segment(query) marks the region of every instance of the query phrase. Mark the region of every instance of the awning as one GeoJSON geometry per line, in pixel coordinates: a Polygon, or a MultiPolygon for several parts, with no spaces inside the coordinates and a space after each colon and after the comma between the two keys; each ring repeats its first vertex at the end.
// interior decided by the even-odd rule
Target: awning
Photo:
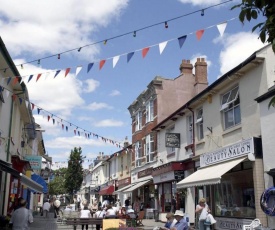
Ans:
{"type": "Polygon", "coordinates": [[[18,178],[20,177],[20,173],[16,170],[13,168],[12,169],[12,165],[4,161],[0,160],[0,170],[3,171],[4,171],[11,174],[13,176],[18,178]]]}
{"type": "Polygon", "coordinates": [[[186,188],[190,187],[208,185],[217,184],[221,182],[221,177],[227,172],[247,158],[248,157],[243,157],[237,159],[221,163],[215,165],[202,168],[195,172],[178,183],[177,184],[177,189],[186,188]]]}
{"type": "Polygon", "coordinates": [[[133,187],[136,183],[132,184],[130,184],[126,186],[124,186],[124,187],[119,189],[114,192],[114,194],[117,194],[124,191],[125,190],[131,187],[132,185],[133,187]]]}
{"type": "Polygon", "coordinates": [[[31,179],[24,175],[25,174],[20,173],[20,180],[22,184],[23,184],[29,188],[36,191],[37,192],[38,192],[42,193],[43,191],[43,186],[35,182],[31,179]]]}
{"type": "Polygon", "coordinates": [[[48,193],[48,186],[45,180],[40,176],[36,174],[32,174],[34,175],[31,175],[31,179],[39,184],[43,187],[43,193],[48,193]]]}
{"type": "Polygon", "coordinates": [[[131,187],[123,191],[123,193],[127,193],[131,192],[136,189],[146,184],[151,181],[151,179],[149,180],[142,181],[137,183],[131,187]]]}
{"type": "Polygon", "coordinates": [[[114,191],[114,189],[115,189],[113,185],[105,187],[99,191],[99,195],[112,195],[114,191]]]}

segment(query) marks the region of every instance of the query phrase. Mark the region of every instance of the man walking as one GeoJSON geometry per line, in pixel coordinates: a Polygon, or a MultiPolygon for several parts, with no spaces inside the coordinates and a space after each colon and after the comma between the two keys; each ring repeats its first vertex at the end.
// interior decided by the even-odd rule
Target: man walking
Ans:
{"type": "Polygon", "coordinates": [[[20,202],[20,208],[19,208],[16,210],[14,212],[11,218],[10,223],[13,227],[11,228],[14,230],[29,230],[29,224],[33,222],[33,217],[31,211],[26,208],[27,203],[23,198],[20,202]]]}

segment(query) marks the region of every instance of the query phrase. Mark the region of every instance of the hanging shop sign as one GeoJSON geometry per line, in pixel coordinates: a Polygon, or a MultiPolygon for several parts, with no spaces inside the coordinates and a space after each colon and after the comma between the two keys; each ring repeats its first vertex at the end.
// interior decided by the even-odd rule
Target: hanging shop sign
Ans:
{"type": "Polygon", "coordinates": [[[261,208],[266,215],[271,216],[275,216],[275,206],[274,202],[275,198],[275,187],[271,187],[267,189],[263,192],[263,193],[260,200],[260,204],[261,208]]]}
{"type": "Polygon", "coordinates": [[[176,148],[180,148],[180,133],[166,133],[165,138],[165,143],[166,147],[176,148]]]}
{"type": "Polygon", "coordinates": [[[25,160],[29,161],[30,164],[32,169],[39,169],[37,170],[41,169],[42,156],[41,158],[41,156],[37,156],[27,155],[23,158],[25,158],[25,160]]]}

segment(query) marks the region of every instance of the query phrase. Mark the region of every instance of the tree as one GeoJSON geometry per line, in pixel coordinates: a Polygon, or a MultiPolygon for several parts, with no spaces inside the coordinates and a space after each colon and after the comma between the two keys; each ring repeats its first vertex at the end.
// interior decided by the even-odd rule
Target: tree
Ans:
{"type": "Polygon", "coordinates": [[[51,195],[64,194],[66,193],[65,182],[64,175],[66,174],[67,168],[61,168],[57,170],[53,170],[54,178],[49,184],[49,194],[51,195]]]}
{"type": "Polygon", "coordinates": [[[65,187],[67,192],[72,195],[74,194],[74,192],[79,190],[81,186],[81,184],[83,180],[83,169],[82,164],[83,160],[81,147],[77,148],[75,147],[72,151],[71,149],[70,157],[68,163],[68,167],[67,171],[65,175],[65,187]]]}
{"type": "Polygon", "coordinates": [[[258,27],[260,31],[259,36],[261,40],[264,44],[267,40],[267,42],[272,44],[272,48],[275,54],[275,7],[274,0],[242,0],[242,3],[234,6],[233,5],[232,9],[239,8],[241,8],[241,11],[239,15],[239,18],[242,23],[246,20],[250,21],[252,19],[256,19],[258,18],[258,14],[262,14],[266,19],[265,22],[258,23],[257,25],[253,27],[252,32],[254,32],[258,27]]]}
{"type": "MultiPolygon", "coordinates": [[[[258,18],[258,14],[262,14],[266,19],[265,22],[258,23],[258,24],[253,27],[252,32],[254,32],[258,27],[260,32],[259,36],[263,44],[267,41],[267,42],[272,44],[272,48],[274,53],[275,53],[275,7],[274,0],[242,0],[242,3],[234,6],[230,9],[241,8],[241,11],[239,15],[239,18],[242,23],[246,20],[250,21],[252,19],[256,19],[258,18]]],[[[270,108],[271,106],[275,107],[275,96],[274,96],[269,103],[268,107],[270,108]]]]}

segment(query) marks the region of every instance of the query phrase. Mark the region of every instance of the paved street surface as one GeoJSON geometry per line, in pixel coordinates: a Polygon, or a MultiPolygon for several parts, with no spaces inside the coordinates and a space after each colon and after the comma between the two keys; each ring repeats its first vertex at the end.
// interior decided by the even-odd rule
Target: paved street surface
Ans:
{"type": "MultiPolygon", "coordinates": [[[[51,230],[64,229],[62,230],[69,229],[73,229],[73,226],[69,226],[65,224],[62,224],[61,222],[54,218],[50,217],[51,218],[46,218],[39,216],[34,216],[34,221],[30,226],[30,230],[51,230]]],[[[164,223],[159,222],[155,222],[155,220],[153,219],[145,219],[141,222],[143,222],[144,226],[137,227],[139,228],[137,229],[148,230],[152,230],[154,227],[159,226],[164,226],[164,223]]],[[[93,226],[89,225],[89,229],[91,230],[94,229],[95,230],[95,226],[94,228],[91,227],[93,226]]],[[[77,226],[77,230],[81,229],[81,226],[77,226]]]]}

